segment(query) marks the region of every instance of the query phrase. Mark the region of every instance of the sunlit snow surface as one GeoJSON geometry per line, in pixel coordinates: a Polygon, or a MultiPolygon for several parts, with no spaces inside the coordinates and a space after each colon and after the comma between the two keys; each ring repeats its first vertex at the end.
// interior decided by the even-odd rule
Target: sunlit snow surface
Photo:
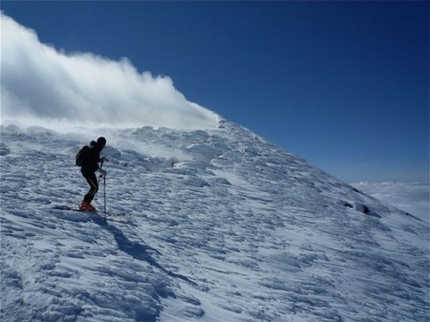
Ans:
{"type": "MultiPolygon", "coordinates": [[[[104,154],[111,159],[104,167],[108,172],[106,183],[106,210],[117,215],[104,222],[100,216],[54,208],[63,205],[76,207],[88,188],[74,162],[74,155],[79,147],[98,137],[61,134],[40,128],[1,127],[1,321],[175,321],[292,321],[296,322],[347,321],[429,321],[429,228],[427,223],[370,197],[313,167],[303,160],[267,142],[250,132],[229,122],[222,122],[218,129],[207,131],[184,131],[146,127],[138,129],[101,131],[108,141],[104,154]]],[[[103,180],[95,204],[103,211],[103,180]]]]}

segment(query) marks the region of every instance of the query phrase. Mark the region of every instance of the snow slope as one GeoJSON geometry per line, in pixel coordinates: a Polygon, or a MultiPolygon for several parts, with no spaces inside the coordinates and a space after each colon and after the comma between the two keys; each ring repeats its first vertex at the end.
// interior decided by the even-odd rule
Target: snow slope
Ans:
{"type": "MultiPolygon", "coordinates": [[[[11,125],[1,127],[1,321],[122,321],[203,321],[295,321],[423,321],[429,321],[429,224],[366,195],[241,127],[222,120],[217,129],[189,131],[147,127],[121,130],[106,130],[84,137],[78,132],[63,134],[38,127],[21,128],[11,125]],[[104,222],[102,216],[55,208],[64,205],[76,206],[88,188],[74,163],[74,155],[78,148],[101,134],[107,137],[108,145],[103,153],[111,159],[104,167],[109,172],[106,181],[107,211],[116,214],[104,222]]],[[[103,210],[103,185],[102,181],[95,205],[103,210]]]]}

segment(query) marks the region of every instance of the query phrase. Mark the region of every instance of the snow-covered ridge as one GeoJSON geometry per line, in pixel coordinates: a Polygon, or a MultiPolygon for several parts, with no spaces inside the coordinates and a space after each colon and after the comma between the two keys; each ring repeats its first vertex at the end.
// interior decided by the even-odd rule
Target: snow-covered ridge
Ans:
{"type": "MultiPolygon", "coordinates": [[[[228,121],[221,121],[217,129],[188,131],[163,128],[144,127],[125,130],[104,130],[86,137],[78,133],[64,134],[38,127],[25,129],[14,126],[2,126],[0,150],[1,166],[1,321],[8,321],[277,321],[429,321],[429,229],[426,223],[379,201],[340,181],[247,130],[228,121]],[[102,222],[100,216],[56,209],[58,205],[76,205],[88,188],[74,163],[74,154],[79,147],[102,134],[107,138],[108,144],[104,152],[111,160],[103,166],[109,172],[106,181],[107,210],[118,215],[102,222]]],[[[102,182],[95,205],[103,210],[103,186],[102,182]]]]}

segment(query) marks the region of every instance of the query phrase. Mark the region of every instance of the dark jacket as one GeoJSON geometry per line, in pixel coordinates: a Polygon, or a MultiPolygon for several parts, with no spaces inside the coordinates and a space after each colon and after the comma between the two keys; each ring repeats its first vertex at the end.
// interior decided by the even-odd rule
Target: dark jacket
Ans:
{"type": "Polygon", "coordinates": [[[81,168],[81,172],[85,175],[88,175],[95,172],[99,169],[99,165],[97,164],[101,161],[100,154],[100,153],[103,148],[104,147],[99,146],[95,141],[91,141],[89,149],[86,155],[81,168]]]}

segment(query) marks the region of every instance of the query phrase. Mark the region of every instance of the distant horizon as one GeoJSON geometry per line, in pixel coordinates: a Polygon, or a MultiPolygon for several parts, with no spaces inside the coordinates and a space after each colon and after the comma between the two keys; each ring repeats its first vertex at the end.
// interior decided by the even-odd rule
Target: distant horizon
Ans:
{"type": "Polygon", "coordinates": [[[28,2],[3,1],[2,6],[2,76],[1,80],[2,118],[32,115],[41,117],[74,118],[88,122],[134,122],[141,119],[149,124],[195,128],[202,124],[211,128],[216,120],[215,113],[247,128],[266,139],[346,182],[429,182],[429,2],[415,2],[28,2]],[[18,24],[7,36],[4,31],[9,25],[8,16],[18,24]],[[22,37],[20,42],[13,43],[19,33],[22,37]]]}
{"type": "Polygon", "coordinates": [[[430,186],[429,182],[404,183],[394,182],[383,182],[379,183],[371,182],[360,182],[358,183],[352,183],[354,187],[365,193],[370,195],[377,199],[394,206],[419,218],[428,224],[430,221],[430,201],[429,196],[430,186]]]}

